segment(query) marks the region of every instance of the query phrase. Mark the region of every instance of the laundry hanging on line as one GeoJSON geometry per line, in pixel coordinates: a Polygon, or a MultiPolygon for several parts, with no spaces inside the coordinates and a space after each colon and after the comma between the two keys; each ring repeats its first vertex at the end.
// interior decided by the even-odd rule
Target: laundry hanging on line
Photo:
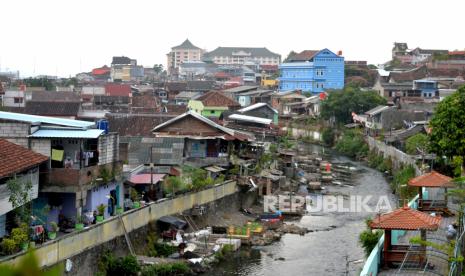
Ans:
{"type": "Polygon", "coordinates": [[[59,162],[63,161],[64,154],[64,150],[52,149],[52,154],[51,159],[54,161],[61,161],[59,162]]]}

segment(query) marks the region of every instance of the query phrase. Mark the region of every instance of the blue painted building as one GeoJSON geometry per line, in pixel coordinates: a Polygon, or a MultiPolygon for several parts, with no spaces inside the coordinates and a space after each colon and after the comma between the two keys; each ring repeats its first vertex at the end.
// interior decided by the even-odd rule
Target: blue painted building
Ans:
{"type": "Polygon", "coordinates": [[[416,90],[420,90],[421,92],[421,97],[426,98],[439,97],[439,95],[438,82],[434,80],[422,79],[418,80],[414,80],[413,85],[413,89],[416,90]]]}
{"type": "Polygon", "coordinates": [[[280,72],[279,85],[279,91],[300,90],[304,92],[318,93],[326,91],[328,89],[342,89],[344,86],[344,57],[336,54],[327,49],[322,49],[324,50],[316,51],[306,50],[289,58],[287,62],[280,64],[279,68],[280,72]]]}

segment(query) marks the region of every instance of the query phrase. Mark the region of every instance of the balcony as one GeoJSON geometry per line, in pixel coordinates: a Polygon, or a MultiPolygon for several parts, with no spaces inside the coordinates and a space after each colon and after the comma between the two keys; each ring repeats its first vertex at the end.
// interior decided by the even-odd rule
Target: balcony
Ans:
{"type": "Polygon", "coordinates": [[[42,182],[41,192],[74,192],[79,191],[83,188],[86,189],[91,186],[97,181],[101,181],[100,178],[104,178],[101,174],[106,169],[108,177],[112,178],[111,176],[122,171],[122,162],[114,162],[108,164],[91,166],[80,169],[66,168],[51,168],[48,172],[44,174],[44,178],[42,182]]]}

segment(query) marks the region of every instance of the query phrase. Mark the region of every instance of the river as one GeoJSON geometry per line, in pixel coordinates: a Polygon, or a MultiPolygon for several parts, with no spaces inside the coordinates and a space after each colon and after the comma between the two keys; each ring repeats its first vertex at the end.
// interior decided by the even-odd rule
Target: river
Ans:
{"type": "MultiPolygon", "coordinates": [[[[248,248],[243,248],[230,259],[221,263],[206,274],[211,275],[287,275],[291,276],[306,275],[345,275],[348,269],[348,275],[358,275],[364,263],[355,261],[364,258],[364,253],[358,242],[359,233],[365,229],[365,218],[376,216],[376,213],[360,212],[347,212],[343,213],[329,212],[312,213],[304,216],[299,221],[291,222],[313,230],[322,230],[309,233],[303,236],[291,234],[284,235],[280,241],[268,246],[248,248]],[[347,270],[346,259],[356,262],[350,262],[347,270]]],[[[326,186],[327,191],[351,195],[358,195],[365,196],[370,195],[374,198],[368,202],[368,206],[376,206],[379,196],[387,196],[392,207],[395,208],[395,198],[392,193],[387,182],[381,173],[333,152],[329,151],[330,161],[349,162],[354,166],[362,169],[355,178],[353,187],[339,186],[326,186]]],[[[318,146],[308,146],[308,150],[312,152],[325,150],[318,146]]]]}

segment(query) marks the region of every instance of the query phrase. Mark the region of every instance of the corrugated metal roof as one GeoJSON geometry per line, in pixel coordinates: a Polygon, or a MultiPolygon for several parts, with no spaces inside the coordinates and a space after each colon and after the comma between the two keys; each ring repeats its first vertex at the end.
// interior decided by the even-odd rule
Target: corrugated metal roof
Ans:
{"type": "Polygon", "coordinates": [[[385,110],[390,108],[389,106],[385,106],[382,105],[378,106],[370,110],[365,112],[366,115],[373,116],[380,113],[381,112],[385,110]]]}
{"type": "Polygon", "coordinates": [[[243,121],[257,123],[268,125],[271,124],[272,120],[270,119],[263,118],[251,116],[237,114],[233,114],[228,117],[230,119],[241,121],[243,121]]]}
{"type": "Polygon", "coordinates": [[[39,138],[72,138],[93,139],[98,138],[104,131],[105,130],[98,129],[76,130],[57,130],[47,129],[43,129],[35,132],[31,135],[28,137],[39,138]]]}
{"type": "Polygon", "coordinates": [[[9,112],[4,112],[0,111],[0,119],[19,121],[31,123],[38,123],[58,125],[65,126],[81,128],[88,128],[96,125],[94,122],[90,122],[77,120],[58,118],[43,116],[25,114],[9,112]]]}
{"type": "Polygon", "coordinates": [[[274,113],[278,113],[278,111],[270,106],[266,103],[255,103],[255,104],[239,109],[238,112],[242,113],[256,109],[257,109],[264,106],[268,106],[274,113]]]}

